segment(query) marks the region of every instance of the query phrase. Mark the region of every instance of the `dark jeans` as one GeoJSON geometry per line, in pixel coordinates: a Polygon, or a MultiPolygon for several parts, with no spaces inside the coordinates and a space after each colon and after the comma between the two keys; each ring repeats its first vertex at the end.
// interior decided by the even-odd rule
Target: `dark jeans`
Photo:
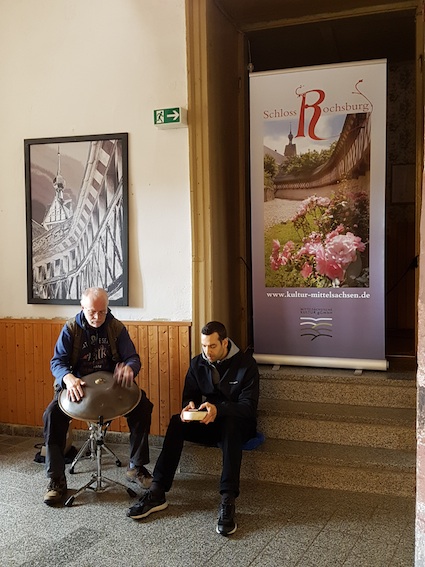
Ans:
{"type": "MultiPolygon", "coordinates": [[[[44,431],[44,437],[46,449],[46,473],[49,478],[57,478],[64,474],[65,468],[64,451],[66,443],[66,436],[71,418],[62,411],[58,403],[58,393],[43,413],[44,431]]],[[[150,430],[151,421],[151,417],[153,406],[152,402],[147,398],[146,394],[142,389],[142,396],[137,406],[125,416],[130,430],[130,461],[136,466],[141,466],[150,462],[148,438],[150,430]]]]}
{"type": "Polygon", "coordinates": [[[220,483],[220,493],[233,492],[235,496],[239,496],[240,474],[242,455],[242,445],[256,434],[256,424],[251,420],[232,417],[224,417],[218,418],[212,423],[204,425],[198,422],[182,422],[179,415],[174,415],[171,419],[165,436],[163,446],[153,472],[153,481],[163,487],[166,493],[170,490],[178,465],[185,440],[209,446],[218,446],[222,451],[222,471],[220,483]]]}

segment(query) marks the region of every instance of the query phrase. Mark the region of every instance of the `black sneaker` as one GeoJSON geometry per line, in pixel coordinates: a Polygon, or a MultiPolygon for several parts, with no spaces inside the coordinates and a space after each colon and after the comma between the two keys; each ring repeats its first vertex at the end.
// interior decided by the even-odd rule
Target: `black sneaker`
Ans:
{"type": "Polygon", "coordinates": [[[222,498],[222,500],[219,511],[219,516],[216,531],[220,534],[224,536],[228,536],[236,532],[237,525],[234,519],[235,511],[235,501],[233,497],[226,496],[222,498]]]}
{"type": "Polygon", "coordinates": [[[166,502],[165,495],[159,496],[149,491],[147,491],[144,495],[139,501],[139,502],[130,508],[127,513],[127,516],[133,519],[141,519],[146,517],[152,513],[166,509],[168,507],[168,503],[166,502]]]}
{"type": "Polygon", "coordinates": [[[55,479],[54,478],[50,479],[47,489],[47,491],[44,496],[44,502],[48,505],[53,505],[59,503],[65,495],[67,491],[67,484],[65,476],[55,479]]]}

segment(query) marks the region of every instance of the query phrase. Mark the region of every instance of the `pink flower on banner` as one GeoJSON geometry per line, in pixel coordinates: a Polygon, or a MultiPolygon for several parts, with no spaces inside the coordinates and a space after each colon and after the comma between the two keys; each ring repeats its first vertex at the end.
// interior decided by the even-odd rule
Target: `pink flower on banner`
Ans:
{"type": "Polygon", "coordinates": [[[280,267],[279,256],[280,243],[279,240],[274,239],[272,243],[272,252],[270,256],[271,269],[272,268],[275,272],[280,267]]]}
{"type": "MultiPolygon", "coordinates": [[[[344,225],[340,224],[339,224],[336,229],[335,229],[327,234],[326,237],[325,241],[328,242],[334,238],[334,237],[339,235],[339,234],[343,233],[345,229],[344,225]]],[[[346,234],[350,234],[352,233],[348,233],[346,234]]]]}
{"type": "Polygon", "coordinates": [[[313,272],[313,269],[311,265],[307,262],[306,262],[300,272],[303,278],[307,279],[313,272]]]}
{"type": "Polygon", "coordinates": [[[296,222],[299,219],[305,216],[309,211],[313,211],[316,207],[320,207],[324,208],[328,207],[330,203],[330,199],[326,197],[317,197],[316,195],[312,195],[303,201],[293,217],[291,218],[292,222],[296,222]]]}
{"type": "Polygon", "coordinates": [[[274,239],[272,246],[272,253],[270,257],[271,267],[274,271],[278,270],[280,266],[284,266],[290,261],[292,257],[292,253],[295,249],[295,245],[292,241],[288,241],[280,252],[280,244],[279,240],[274,239]]]}
{"type": "Polygon", "coordinates": [[[337,279],[340,281],[344,280],[345,271],[349,265],[356,260],[357,255],[357,251],[362,252],[365,250],[365,246],[360,237],[355,236],[349,231],[346,235],[338,234],[326,240],[325,246],[318,250],[316,256],[317,272],[326,276],[333,280],[337,279]]]}
{"type": "Polygon", "coordinates": [[[324,287],[345,285],[367,287],[369,283],[368,257],[366,253],[369,239],[369,199],[366,193],[349,192],[344,184],[330,198],[313,195],[303,200],[294,216],[290,220],[280,224],[288,225],[288,229],[280,229],[283,235],[295,231],[295,245],[292,240],[283,245],[277,240],[273,240],[270,265],[274,272],[284,267],[283,275],[270,279],[274,286],[278,282],[284,284],[324,287]]]}
{"type": "Polygon", "coordinates": [[[339,264],[337,260],[331,256],[327,250],[321,245],[316,254],[316,265],[318,273],[327,277],[333,280],[337,279],[341,281],[344,275],[344,271],[343,267],[339,264]]]}
{"type": "Polygon", "coordinates": [[[328,207],[330,203],[330,199],[326,197],[317,197],[317,201],[316,202],[318,206],[324,207],[328,207]]]}
{"type": "Polygon", "coordinates": [[[322,246],[321,234],[314,232],[309,235],[309,237],[304,239],[303,245],[299,251],[300,255],[304,254],[311,255],[316,255],[317,250],[322,246]]]}

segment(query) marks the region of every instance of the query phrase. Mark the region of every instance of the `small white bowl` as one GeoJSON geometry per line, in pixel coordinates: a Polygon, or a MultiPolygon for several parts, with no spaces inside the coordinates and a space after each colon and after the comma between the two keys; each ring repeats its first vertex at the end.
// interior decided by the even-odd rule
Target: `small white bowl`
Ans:
{"type": "Polygon", "coordinates": [[[200,410],[201,411],[194,409],[196,410],[188,410],[183,412],[183,419],[186,420],[191,420],[198,421],[203,420],[207,413],[206,411],[200,410]]]}

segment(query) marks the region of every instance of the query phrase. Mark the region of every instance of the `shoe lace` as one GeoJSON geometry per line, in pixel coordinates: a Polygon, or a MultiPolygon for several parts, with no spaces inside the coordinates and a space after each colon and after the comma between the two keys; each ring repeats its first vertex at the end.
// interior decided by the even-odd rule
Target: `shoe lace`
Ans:
{"type": "Polygon", "coordinates": [[[51,490],[57,490],[61,489],[63,485],[63,482],[60,478],[59,480],[55,479],[50,479],[48,489],[51,490]]]}
{"type": "Polygon", "coordinates": [[[233,516],[233,504],[228,502],[222,502],[220,509],[220,519],[224,521],[231,521],[233,516]]]}
{"type": "Polygon", "coordinates": [[[147,478],[151,478],[151,475],[147,469],[143,466],[137,468],[137,476],[147,478]]]}
{"type": "Polygon", "coordinates": [[[140,503],[143,504],[148,502],[152,499],[152,495],[150,491],[147,491],[139,500],[140,503]]]}

